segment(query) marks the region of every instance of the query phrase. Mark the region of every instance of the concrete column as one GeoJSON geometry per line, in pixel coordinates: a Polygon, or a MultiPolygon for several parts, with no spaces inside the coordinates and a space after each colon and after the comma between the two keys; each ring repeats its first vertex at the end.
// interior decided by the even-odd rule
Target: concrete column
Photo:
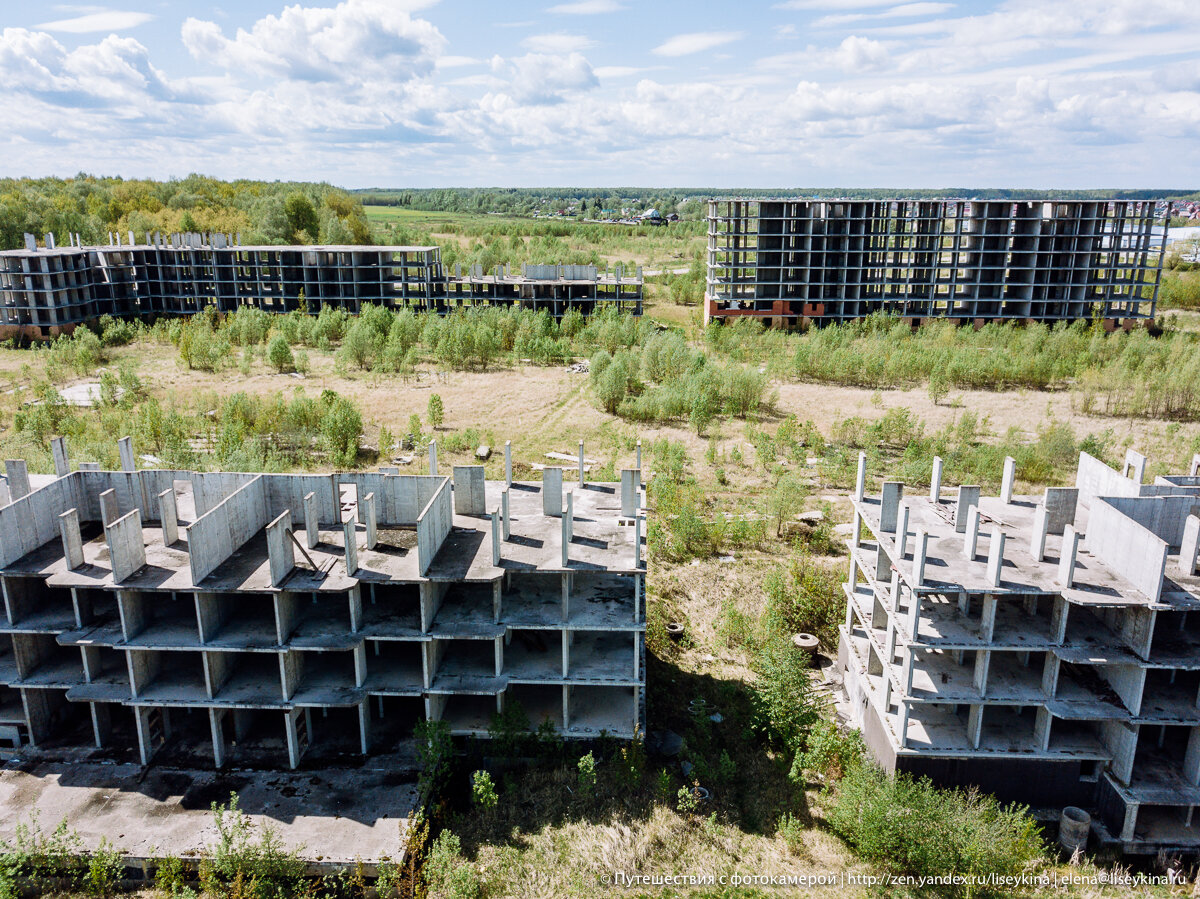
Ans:
{"type": "Polygon", "coordinates": [[[1060,596],[1055,596],[1053,600],[1050,638],[1053,644],[1062,644],[1065,639],[1065,634],[1070,605],[1060,596]]]}
{"type": "Polygon", "coordinates": [[[980,745],[984,706],[981,704],[972,704],[969,708],[967,730],[968,739],[973,749],[978,749],[980,745]]]}
{"type": "Polygon", "coordinates": [[[502,536],[504,540],[508,540],[511,534],[510,517],[510,488],[506,487],[501,493],[502,536]]]}
{"type": "Polygon", "coordinates": [[[631,518],[635,516],[640,505],[640,470],[634,469],[623,469],[621,473],[621,518],[631,518]]]}
{"type": "Polygon", "coordinates": [[[61,538],[63,543],[64,553],[68,569],[74,570],[84,566],[84,558],[78,514],[77,510],[73,508],[61,514],[58,518],[61,538]]]}
{"type": "Polygon", "coordinates": [[[347,520],[343,525],[345,561],[348,575],[353,575],[358,569],[356,527],[353,520],[347,520]]]}
{"type": "Polygon", "coordinates": [[[0,480],[0,508],[9,505],[12,501],[12,496],[9,489],[9,484],[7,480],[0,480]]]}
{"type": "Polygon", "coordinates": [[[987,567],[987,575],[989,584],[994,587],[1000,587],[1003,574],[1003,565],[1005,542],[1005,536],[999,526],[994,526],[991,531],[991,535],[987,567]]]}
{"type": "Polygon", "coordinates": [[[567,491],[565,499],[565,505],[562,516],[562,554],[561,561],[564,568],[569,566],[570,545],[573,539],[573,492],[567,491]]]}
{"type": "Polygon", "coordinates": [[[1063,533],[1061,553],[1057,576],[1057,583],[1066,589],[1072,586],[1078,546],[1078,536],[1071,525],[1067,525],[1063,533]]]}
{"type": "Polygon", "coordinates": [[[635,468],[641,471],[642,465],[642,442],[639,438],[636,443],[635,462],[635,468]]]}
{"type": "Polygon", "coordinates": [[[132,441],[131,437],[126,436],[121,438],[118,442],[118,447],[121,465],[123,471],[135,471],[137,467],[134,455],[132,441]]]}
{"type": "Polygon", "coordinates": [[[115,489],[109,489],[99,494],[99,500],[102,524],[106,527],[110,525],[120,517],[115,489]]]}
{"type": "Polygon", "coordinates": [[[304,751],[307,747],[308,741],[307,722],[301,722],[302,710],[298,709],[293,709],[284,712],[289,761],[289,765],[293,770],[299,766],[304,751]],[[301,734],[301,727],[305,732],[301,734]]]}
{"type": "Polygon", "coordinates": [[[855,548],[861,546],[862,539],[861,535],[862,529],[862,517],[860,511],[856,508],[853,513],[852,520],[851,542],[851,546],[855,548]]]}
{"type": "Polygon", "coordinates": [[[134,708],[140,760],[143,767],[149,765],[153,755],[163,742],[163,726],[161,720],[161,710],[154,708],[139,706],[134,708]]]}
{"type": "Polygon", "coordinates": [[[112,728],[112,719],[110,707],[106,704],[94,702],[89,703],[93,728],[94,741],[97,748],[102,748],[110,743],[112,728]]]}
{"type": "Polygon", "coordinates": [[[922,585],[924,578],[926,559],[928,544],[928,536],[924,530],[918,530],[915,537],[913,571],[914,584],[914,588],[922,585]]]}
{"type": "Polygon", "coordinates": [[[506,441],[504,450],[505,468],[505,475],[506,487],[511,487],[512,483],[512,466],[511,441],[506,441]]]}
{"type": "Polygon", "coordinates": [[[500,508],[498,507],[491,512],[491,516],[492,566],[499,566],[501,561],[501,532],[502,526],[500,508]]]}
{"type": "Polygon", "coordinates": [[[982,489],[976,485],[960,485],[958,489],[958,496],[955,515],[955,528],[958,533],[965,533],[967,526],[967,517],[972,506],[978,506],[982,489]]]}
{"type": "Polygon", "coordinates": [[[1034,511],[1030,542],[1030,554],[1035,561],[1043,561],[1045,556],[1045,543],[1048,530],[1048,516],[1044,505],[1039,504],[1034,511]]]}
{"type": "Polygon", "coordinates": [[[486,515],[486,497],[485,470],[483,466],[456,466],[452,466],[453,506],[455,514],[477,516],[486,515]]]}
{"type": "Polygon", "coordinates": [[[978,506],[972,506],[967,515],[967,524],[964,539],[964,554],[968,560],[974,560],[976,555],[980,523],[980,514],[978,506]]]}
{"type": "Polygon", "coordinates": [[[940,502],[940,494],[943,466],[943,462],[941,457],[935,456],[933,460],[932,467],[930,493],[930,499],[935,503],[940,502]]]}
{"type": "Polygon", "coordinates": [[[1183,768],[1184,777],[1195,786],[1200,786],[1200,727],[1190,727],[1183,768]]]}
{"type": "Polygon", "coordinates": [[[1004,461],[1003,473],[1000,497],[1001,502],[1009,505],[1012,501],[1015,477],[1015,469],[1016,461],[1011,457],[1006,457],[1004,461]]]}
{"type": "Polygon", "coordinates": [[[438,474],[437,454],[437,440],[431,440],[428,448],[429,470],[429,474],[435,476],[438,474]]]}
{"type": "Polygon", "coordinates": [[[915,641],[919,632],[921,594],[915,591],[910,594],[910,606],[908,616],[908,620],[911,639],[915,641]]]}
{"type": "Polygon", "coordinates": [[[901,502],[898,507],[896,534],[897,557],[896,560],[897,564],[904,559],[906,553],[910,518],[910,508],[907,503],[901,502]]]}
{"type": "Polygon", "coordinates": [[[318,505],[316,497],[314,492],[310,492],[304,496],[303,502],[306,537],[306,544],[309,549],[315,548],[319,542],[318,505]]]}
{"type": "Polygon", "coordinates": [[[1057,656],[1049,652],[1044,654],[1044,663],[1042,679],[1042,690],[1047,696],[1052,697],[1056,696],[1061,661],[1057,656]]]}
{"type": "Polygon", "coordinates": [[[1051,534],[1062,534],[1066,526],[1074,523],[1079,493],[1077,488],[1051,488],[1045,490],[1043,502],[1048,517],[1047,532],[1051,534]]]}
{"type": "Polygon", "coordinates": [[[291,511],[286,509],[278,517],[267,525],[266,532],[271,583],[275,587],[280,586],[295,567],[295,558],[294,545],[288,534],[291,529],[291,511]]]}
{"type": "Polygon", "coordinates": [[[361,753],[365,755],[369,753],[370,743],[370,716],[369,699],[365,697],[358,705],[358,714],[360,734],[360,743],[361,753]]]}
{"type": "Polygon", "coordinates": [[[977,650],[975,654],[975,662],[972,677],[973,685],[979,692],[981,696],[986,696],[991,652],[990,650],[977,650]]]}
{"type": "Polygon", "coordinates": [[[214,764],[216,768],[221,768],[225,765],[226,757],[226,750],[223,729],[223,721],[226,709],[210,708],[208,710],[214,755],[214,764]]]}
{"type": "Polygon", "coordinates": [[[375,549],[377,542],[377,525],[376,498],[374,492],[369,492],[361,499],[358,505],[358,513],[359,521],[365,525],[366,533],[366,539],[365,548],[369,550],[375,549]]]}
{"type": "Polygon", "coordinates": [[[1193,454],[1193,456],[1189,470],[1189,476],[1194,477],[1200,474],[1200,453],[1193,454]]]}
{"type": "Polygon", "coordinates": [[[860,451],[858,461],[855,490],[853,496],[854,501],[861,502],[865,495],[866,473],[866,453],[860,451]]]}
{"type": "Polygon", "coordinates": [[[634,520],[634,568],[641,568],[642,564],[642,518],[639,514],[634,520]]]}
{"type": "Polygon", "coordinates": [[[543,515],[555,517],[561,516],[563,507],[562,474],[562,469],[558,467],[548,467],[543,470],[542,492],[543,508],[543,515]]]}
{"type": "Polygon", "coordinates": [[[56,477],[63,477],[70,473],[70,466],[66,446],[65,437],[56,437],[51,440],[51,447],[56,477]]]}
{"type": "Polygon", "coordinates": [[[164,546],[172,546],[178,539],[178,519],[176,497],[173,489],[169,488],[158,494],[159,517],[163,534],[163,540],[164,546]]]}
{"type": "Polygon", "coordinates": [[[585,486],[585,459],[584,442],[581,438],[579,442],[578,455],[578,484],[581,489],[585,486]]]}
{"type": "Polygon", "coordinates": [[[1036,708],[1035,727],[1035,748],[1043,752],[1049,750],[1050,732],[1052,717],[1043,705],[1036,708]]]}
{"type": "Polygon", "coordinates": [[[29,494],[31,491],[26,462],[22,460],[8,460],[5,464],[9,490],[12,501],[16,501],[29,494]]]}
{"type": "Polygon", "coordinates": [[[105,536],[109,551],[113,581],[119,584],[146,564],[145,546],[139,510],[135,509],[105,527],[105,536]]]}
{"type": "Polygon", "coordinates": [[[1178,568],[1183,575],[1190,576],[1196,572],[1198,555],[1200,555],[1200,518],[1196,515],[1189,515],[1185,522],[1178,561],[1178,568]]]}
{"type": "Polygon", "coordinates": [[[904,483],[888,481],[883,483],[881,495],[881,530],[887,532],[894,532],[897,526],[898,514],[898,506],[903,495],[904,483]]]}

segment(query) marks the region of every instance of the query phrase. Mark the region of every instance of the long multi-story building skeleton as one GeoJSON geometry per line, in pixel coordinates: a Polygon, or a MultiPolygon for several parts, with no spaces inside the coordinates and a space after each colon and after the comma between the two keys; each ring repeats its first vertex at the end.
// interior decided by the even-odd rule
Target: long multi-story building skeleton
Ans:
{"type": "Polygon", "coordinates": [[[880,312],[917,321],[938,317],[978,324],[1000,320],[1048,322],[1095,319],[1126,326],[1153,319],[1165,236],[1158,240],[1153,233],[1155,202],[1144,201],[803,200],[785,199],[720,199],[710,201],[708,215],[708,271],[705,304],[705,321],[728,321],[747,316],[777,327],[806,327],[858,319],[880,312]]]}

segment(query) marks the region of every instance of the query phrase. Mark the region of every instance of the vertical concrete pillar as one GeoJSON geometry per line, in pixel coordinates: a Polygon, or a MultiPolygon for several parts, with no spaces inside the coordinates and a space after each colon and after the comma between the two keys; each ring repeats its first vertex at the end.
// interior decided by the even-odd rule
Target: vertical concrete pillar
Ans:
{"type": "Polygon", "coordinates": [[[164,546],[172,546],[178,539],[178,519],[176,497],[173,489],[169,488],[158,494],[159,517],[163,534],[163,540],[164,546]]]}
{"type": "Polygon", "coordinates": [[[112,718],[109,704],[93,702],[89,703],[93,728],[94,741],[97,748],[102,748],[109,744],[112,731],[112,718]]]}
{"type": "Polygon", "coordinates": [[[1065,588],[1071,587],[1075,568],[1078,545],[1078,536],[1072,525],[1066,525],[1063,535],[1057,578],[1058,584],[1065,588]]]}
{"type": "Polygon", "coordinates": [[[115,489],[109,489],[99,494],[99,500],[102,524],[106,527],[110,525],[120,517],[115,489]]]}
{"type": "Polygon", "coordinates": [[[958,496],[955,514],[955,528],[958,533],[965,533],[967,525],[967,517],[971,506],[978,506],[982,489],[976,485],[960,485],[958,489],[958,496]]]}
{"type": "Polygon", "coordinates": [[[1006,457],[1004,463],[1000,499],[1003,504],[1010,504],[1012,501],[1015,477],[1015,459],[1011,457],[1006,457]]]}
{"type": "Polygon", "coordinates": [[[134,709],[140,760],[143,766],[148,766],[155,752],[162,741],[161,711],[155,708],[139,706],[134,709]]]}
{"type": "Polygon", "coordinates": [[[932,467],[930,493],[930,499],[935,503],[940,502],[940,494],[943,466],[943,462],[940,456],[935,456],[933,460],[932,467]]]}
{"type": "Polygon", "coordinates": [[[634,568],[641,568],[642,562],[642,516],[636,515],[634,521],[634,568]]]}
{"type": "Polygon", "coordinates": [[[508,540],[511,534],[510,517],[510,488],[506,487],[501,493],[502,534],[503,539],[508,540]]]}
{"type": "Polygon", "coordinates": [[[561,562],[563,567],[568,567],[569,561],[570,546],[573,539],[573,492],[567,491],[565,498],[565,505],[562,515],[562,553],[561,562]]]}
{"type": "Polygon", "coordinates": [[[971,506],[967,516],[967,524],[964,537],[964,554],[968,560],[974,560],[976,554],[980,524],[980,514],[978,506],[971,506]]]}
{"type": "Polygon", "coordinates": [[[22,460],[8,460],[5,464],[9,490],[12,501],[16,501],[29,494],[31,491],[26,462],[22,460]]]}
{"type": "Polygon", "coordinates": [[[640,470],[634,469],[623,469],[621,473],[621,516],[625,518],[631,518],[635,516],[640,505],[640,470]]]}
{"type": "Polygon", "coordinates": [[[1200,453],[1195,453],[1192,458],[1189,470],[1189,476],[1194,477],[1200,474],[1200,453]]]}
{"type": "Polygon", "coordinates": [[[428,448],[429,470],[430,475],[435,476],[438,474],[437,451],[437,440],[431,440],[428,448]]]}
{"type": "Polygon", "coordinates": [[[9,487],[9,482],[6,480],[0,480],[0,508],[9,505],[12,501],[12,496],[9,487]]]}
{"type": "Polygon", "coordinates": [[[1042,502],[1047,514],[1047,533],[1052,534],[1062,534],[1066,526],[1074,523],[1078,500],[1079,488],[1052,488],[1046,488],[1042,502]]]}
{"type": "Polygon", "coordinates": [[[347,572],[349,575],[353,575],[358,569],[356,527],[353,520],[347,520],[343,525],[345,559],[347,572]]]}
{"type": "Polygon", "coordinates": [[[896,530],[898,514],[898,506],[903,495],[903,482],[885,481],[882,486],[881,499],[881,531],[892,532],[896,530]]]}
{"type": "Polygon", "coordinates": [[[223,727],[223,721],[226,709],[210,708],[208,710],[214,755],[214,764],[216,768],[224,767],[226,759],[226,751],[223,727]]]}
{"type": "Polygon", "coordinates": [[[134,455],[132,441],[131,437],[126,436],[119,439],[118,446],[120,461],[123,471],[135,471],[137,467],[134,455]]]}
{"type": "Polygon", "coordinates": [[[968,739],[972,748],[978,749],[980,745],[984,706],[981,704],[972,704],[969,708],[967,725],[968,739]]]}
{"type": "Polygon", "coordinates": [[[319,542],[318,505],[315,492],[308,492],[303,499],[304,517],[307,547],[311,549],[316,547],[319,542]]]}
{"type": "Polygon", "coordinates": [[[635,469],[641,470],[642,466],[642,442],[639,438],[636,443],[635,464],[635,469]]]}
{"type": "Polygon", "coordinates": [[[1049,747],[1051,722],[1053,718],[1044,706],[1040,706],[1036,708],[1035,727],[1035,740],[1036,748],[1041,751],[1047,751],[1049,747]]]}
{"type": "Polygon", "coordinates": [[[370,745],[370,714],[369,699],[366,697],[358,704],[358,714],[360,734],[360,746],[361,752],[364,756],[369,753],[370,745]]]}
{"type": "Polygon", "coordinates": [[[69,461],[66,446],[65,437],[56,437],[51,440],[51,447],[56,477],[63,477],[70,473],[69,461]]]}
{"type": "Polygon", "coordinates": [[[1034,510],[1030,541],[1030,554],[1035,561],[1043,561],[1045,557],[1045,544],[1048,531],[1048,515],[1044,505],[1040,504],[1034,510]]]}
{"type": "Polygon", "coordinates": [[[1200,727],[1192,726],[1189,730],[1188,740],[1184,758],[1183,773],[1188,782],[1196,786],[1200,786],[1200,727]]]}
{"type": "Polygon", "coordinates": [[[994,526],[991,531],[987,568],[987,576],[990,586],[1000,587],[1002,577],[1005,542],[1005,535],[998,526],[994,526]]]}
{"type": "Polygon", "coordinates": [[[1062,644],[1065,638],[1065,633],[1068,621],[1069,605],[1062,596],[1054,596],[1051,614],[1051,630],[1050,639],[1053,644],[1062,644]]]}
{"type": "Polygon", "coordinates": [[[924,530],[919,529],[916,533],[914,547],[913,577],[914,581],[914,588],[922,585],[924,578],[928,540],[928,536],[924,530]]]}
{"type": "Polygon", "coordinates": [[[303,728],[307,731],[307,721],[301,723],[302,709],[293,709],[284,712],[289,764],[290,768],[294,769],[299,766],[303,752],[307,745],[309,736],[306,732],[302,734],[300,729],[303,728]]]}
{"type": "Polygon", "coordinates": [[[907,503],[901,502],[898,508],[896,535],[897,557],[896,559],[897,563],[905,558],[907,546],[908,531],[910,519],[910,508],[907,503]]]}
{"type": "Polygon", "coordinates": [[[993,642],[998,605],[996,594],[985,594],[982,603],[981,623],[980,628],[981,637],[989,643],[993,642]]]}
{"type": "Polygon", "coordinates": [[[562,471],[561,467],[548,467],[543,470],[542,494],[543,514],[547,516],[556,517],[561,515],[563,506],[562,471]]]}
{"type": "Polygon", "coordinates": [[[279,587],[295,567],[294,545],[288,534],[291,529],[291,511],[286,509],[278,517],[267,525],[266,532],[270,577],[272,586],[279,587]]]}
{"type": "Polygon", "coordinates": [[[578,453],[578,484],[581,489],[585,486],[585,455],[584,442],[581,438],[579,442],[578,453]]]}
{"type": "Polygon", "coordinates": [[[1178,560],[1178,568],[1183,575],[1190,576],[1196,572],[1198,555],[1200,555],[1200,518],[1196,515],[1189,515],[1185,521],[1178,560]]]}
{"type": "Polygon", "coordinates": [[[364,524],[366,531],[366,539],[365,548],[372,551],[377,545],[377,522],[376,499],[374,491],[366,494],[358,504],[358,515],[360,522],[364,524]]]}
{"type": "Polygon", "coordinates": [[[866,453],[860,451],[859,455],[854,494],[853,499],[858,502],[862,501],[865,495],[866,473],[866,453]]]}
{"type": "Polygon", "coordinates": [[[69,570],[74,570],[84,566],[84,558],[78,514],[77,510],[73,508],[58,516],[60,532],[67,566],[69,570]]]}
{"type": "Polygon", "coordinates": [[[501,522],[501,512],[499,506],[491,512],[491,526],[492,562],[492,566],[499,566],[501,561],[501,530],[503,526],[501,522]]]}
{"type": "Polygon", "coordinates": [[[512,483],[512,466],[511,441],[506,441],[504,450],[505,468],[505,477],[506,487],[511,487],[512,483]]]}

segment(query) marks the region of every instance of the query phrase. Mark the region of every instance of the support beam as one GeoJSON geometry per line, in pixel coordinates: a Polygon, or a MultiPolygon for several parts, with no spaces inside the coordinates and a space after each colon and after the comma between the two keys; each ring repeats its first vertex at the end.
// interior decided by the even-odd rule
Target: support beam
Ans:
{"type": "Polygon", "coordinates": [[[358,569],[356,525],[352,519],[344,522],[343,527],[345,561],[347,574],[353,576],[358,569]]]}
{"type": "Polygon", "coordinates": [[[276,588],[282,585],[295,566],[295,547],[290,536],[292,525],[290,510],[285,509],[278,517],[267,525],[266,530],[271,585],[276,588]]]}
{"type": "Polygon", "coordinates": [[[1043,561],[1045,557],[1045,547],[1048,530],[1048,515],[1044,505],[1040,503],[1034,510],[1033,522],[1030,540],[1030,555],[1036,561],[1043,561]]]}
{"type": "Polygon", "coordinates": [[[634,469],[623,469],[621,473],[621,517],[626,518],[633,518],[640,507],[640,470],[634,469]]]}
{"type": "Polygon", "coordinates": [[[1063,533],[1061,553],[1057,576],[1057,581],[1060,586],[1067,588],[1072,587],[1079,541],[1078,535],[1071,525],[1067,525],[1063,533]]]}
{"type": "Polygon", "coordinates": [[[178,541],[178,519],[176,498],[173,488],[168,488],[158,494],[159,517],[163,536],[163,546],[170,546],[178,541]]]}
{"type": "Polygon", "coordinates": [[[578,449],[578,485],[581,489],[585,487],[585,447],[584,440],[580,439],[578,449]]]}
{"type": "Polygon", "coordinates": [[[562,486],[563,480],[562,469],[558,467],[548,467],[543,470],[542,495],[543,514],[547,516],[558,517],[562,514],[563,493],[562,486]]]}
{"type": "Polygon", "coordinates": [[[573,492],[568,491],[565,496],[565,504],[562,514],[562,544],[561,563],[564,568],[569,566],[570,558],[570,546],[573,539],[573,492]]]}
{"type": "Polygon", "coordinates": [[[306,536],[306,544],[309,549],[315,548],[319,542],[318,505],[316,497],[314,492],[308,492],[303,499],[304,517],[306,536]]]}
{"type": "Polygon", "coordinates": [[[51,448],[56,477],[64,477],[70,473],[70,468],[65,439],[66,438],[60,436],[52,438],[51,443],[51,448]]]}
{"type": "Polygon", "coordinates": [[[505,541],[509,540],[511,535],[510,512],[510,488],[506,487],[501,493],[502,536],[505,541]]]}
{"type": "Polygon", "coordinates": [[[72,508],[58,516],[61,538],[63,543],[64,553],[68,569],[73,570],[83,567],[85,561],[84,557],[78,513],[76,509],[72,508]]]}
{"type": "Polygon", "coordinates": [[[930,499],[935,503],[939,503],[943,468],[943,461],[940,456],[935,456],[933,460],[932,467],[930,491],[930,499]]]}
{"type": "Polygon", "coordinates": [[[429,474],[432,476],[437,476],[438,472],[437,447],[437,440],[431,440],[428,448],[429,474]]]}
{"type": "Polygon", "coordinates": [[[498,567],[501,562],[502,531],[503,525],[501,519],[501,512],[500,507],[496,507],[491,514],[491,523],[492,565],[498,567]]]}
{"type": "Polygon", "coordinates": [[[903,496],[903,482],[887,481],[882,484],[881,501],[881,530],[887,532],[894,532],[897,526],[898,506],[903,496]]]}
{"type": "Polygon", "coordinates": [[[365,526],[366,534],[365,548],[369,550],[375,549],[377,542],[377,522],[376,499],[374,492],[368,492],[360,501],[358,505],[358,519],[365,526]]]}
{"type": "Polygon", "coordinates": [[[111,489],[104,491],[99,494],[99,502],[101,514],[101,522],[106,527],[118,519],[120,516],[115,489],[111,489]]]}
{"type": "Polygon", "coordinates": [[[991,528],[991,534],[987,567],[987,575],[988,583],[994,587],[1000,587],[1002,578],[1005,542],[1005,535],[998,525],[991,528]]]}
{"type": "Polygon", "coordinates": [[[504,450],[505,468],[505,477],[506,487],[510,488],[512,484],[512,450],[511,441],[506,441],[504,450]]]}
{"type": "Polygon", "coordinates": [[[11,501],[19,500],[31,492],[27,468],[25,460],[7,460],[5,464],[11,501]]]}
{"type": "Polygon", "coordinates": [[[967,526],[967,517],[971,508],[978,506],[981,494],[981,488],[977,485],[960,485],[958,489],[958,495],[955,514],[955,528],[958,533],[965,533],[967,526]]]}
{"type": "Polygon", "coordinates": [[[865,452],[860,451],[858,461],[854,495],[853,496],[854,501],[861,502],[865,496],[865,492],[867,465],[867,461],[865,452]]]}
{"type": "Polygon", "coordinates": [[[118,442],[118,447],[121,466],[123,471],[136,471],[137,467],[131,437],[128,436],[120,438],[118,442]]]}

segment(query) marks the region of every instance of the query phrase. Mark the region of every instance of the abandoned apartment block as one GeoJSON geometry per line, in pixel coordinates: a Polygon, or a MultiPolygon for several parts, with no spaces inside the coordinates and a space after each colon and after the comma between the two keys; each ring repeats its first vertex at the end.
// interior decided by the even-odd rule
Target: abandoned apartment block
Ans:
{"type": "Polygon", "coordinates": [[[56,247],[53,235],[46,235],[44,247],[28,234],[25,249],[0,252],[0,334],[8,336],[51,337],[106,314],[121,317],[193,314],[213,305],[219,312],[234,312],[245,305],[280,314],[297,310],[316,315],[326,305],[356,313],[366,304],[444,314],[459,309],[492,306],[543,310],[557,319],[572,309],[587,316],[607,306],[635,316],[642,313],[643,280],[640,267],[629,273],[620,266],[602,271],[595,265],[522,265],[520,272],[504,264],[487,273],[478,265],[446,272],[438,246],[241,246],[239,236],[216,234],[146,234],[144,244],[135,244],[132,231],[123,245],[120,235],[110,235],[109,246],[82,246],[74,234],[70,246],[56,247]]]}
{"type": "Polygon", "coordinates": [[[1146,458],[1130,450],[1121,473],[1081,453],[1074,488],[1047,488],[1041,497],[1013,497],[1016,462],[1006,459],[999,497],[985,497],[978,486],[963,485],[948,497],[941,488],[942,460],[935,459],[930,492],[913,496],[898,482],[884,482],[879,496],[866,495],[865,457],[859,457],[845,619],[840,635],[839,664],[852,715],[874,757],[886,768],[929,777],[941,785],[976,785],[1004,799],[1048,810],[1078,805],[1098,815],[1100,837],[1131,853],[1200,848],[1200,635],[1200,455],[1193,460],[1189,474],[1144,481],[1146,458]]]}
{"type": "Polygon", "coordinates": [[[1166,234],[1154,235],[1154,201],[1059,201],[879,200],[722,199],[710,201],[708,215],[708,259],[705,322],[750,317],[776,327],[819,326],[884,313],[917,322],[934,316],[976,324],[1001,320],[1047,322],[1101,319],[1109,328],[1153,320],[1166,234]]]}
{"type": "Polygon", "coordinates": [[[495,714],[519,702],[533,729],[548,721],[565,738],[633,738],[644,724],[644,518],[640,469],[623,470],[620,484],[586,482],[582,462],[579,477],[564,484],[563,468],[546,468],[542,482],[513,482],[511,446],[505,446],[505,481],[486,482],[482,466],[455,466],[452,478],[438,474],[435,442],[430,446],[429,475],[400,475],[397,469],[322,475],[136,470],[130,439],[120,441],[123,471],[102,471],[86,463],[72,472],[62,439],[54,440],[56,476],[30,476],[23,461],[9,461],[0,504],[0,582],[5,603],[0,638],[0,739],[11,748],[96,747],[148,762],[159,754],[192,764],[297,767],[303,758],[394,752],[421,719],[446,721],[452,734],[487,737],[495,714]]]}

